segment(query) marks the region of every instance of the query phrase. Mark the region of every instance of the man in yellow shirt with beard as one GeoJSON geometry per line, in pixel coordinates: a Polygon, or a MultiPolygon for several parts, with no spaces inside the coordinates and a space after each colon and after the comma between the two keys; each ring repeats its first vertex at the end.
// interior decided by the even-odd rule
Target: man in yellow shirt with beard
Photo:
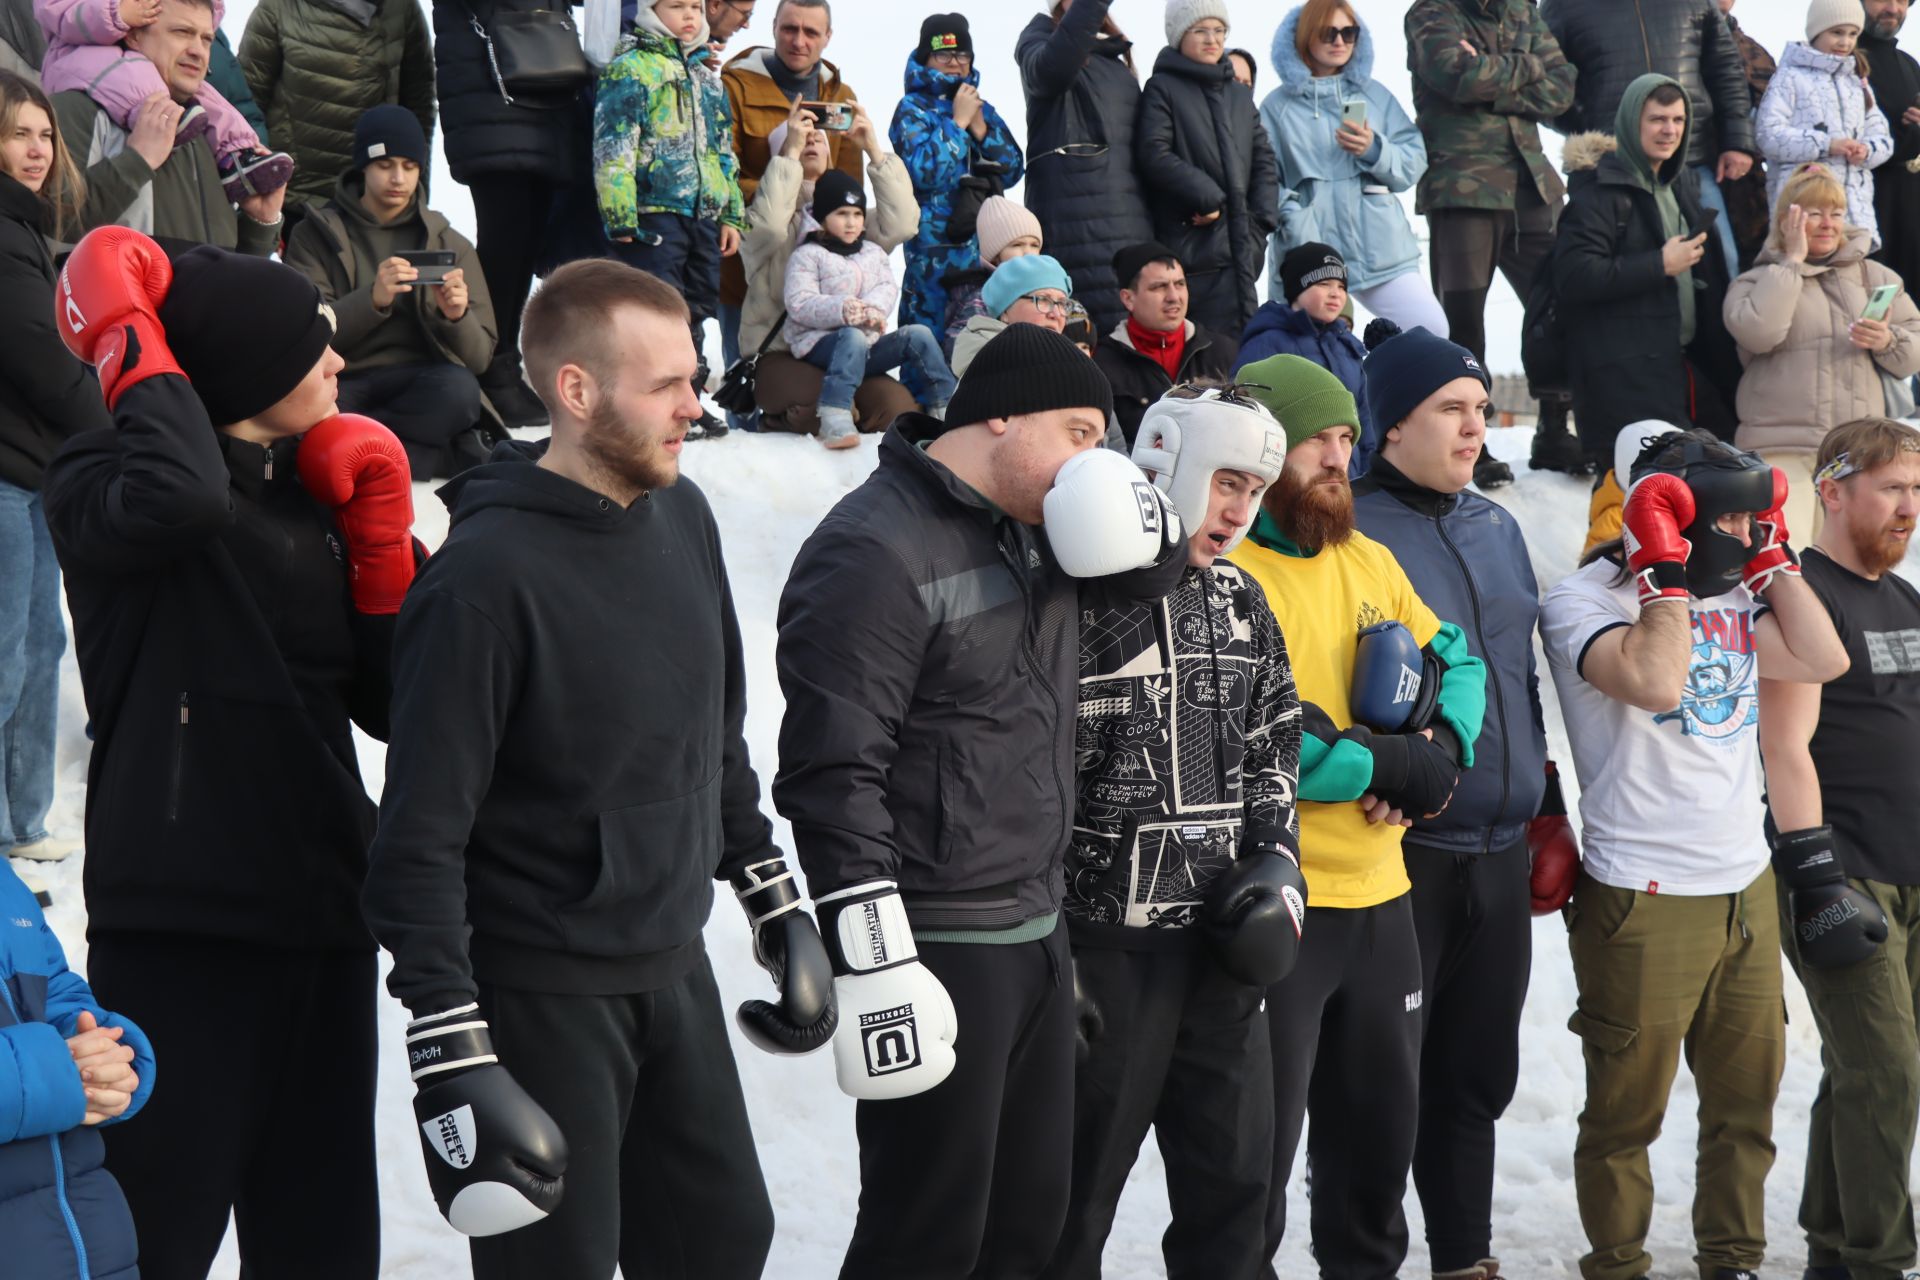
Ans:
{"type": "Polygon", "coordinates": [[[1329,371],[1298,357],[1281,354],[1244,367],[1236,376],[1279,420],[1289,442],[1285,468],[1268,491],[1249,538],[1229,557],[1261,584],[1286,641],[1304,714],[1299,783],[1301,851],[1309,902],[1296,971],[1268,992],[1277,1124],[1266,1245],[1277,1251],[1285,1230],[1287,1185],[1304,1120],[1311,1113],[1312,1250],[1323,1276],[1397,1273],[1409,1241],[1402,1205],[1416,1135],[1422,975],[1400,839],[1409,818],[1441,811],[1471,756],[1485,710],[1485,664],[1469,653],[1462,630],[1429,611],[1388,549],[1355,531],[1347,466],[1360,419],[1352,396],[1329,371]]]}

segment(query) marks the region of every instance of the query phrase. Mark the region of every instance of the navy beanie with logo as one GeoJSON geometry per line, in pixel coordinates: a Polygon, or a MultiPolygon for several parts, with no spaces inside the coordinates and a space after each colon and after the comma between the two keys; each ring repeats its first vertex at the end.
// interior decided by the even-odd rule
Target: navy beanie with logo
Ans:
{"type": "Polygon", "coordinates": [[[355,125],[353,144],[353,170],[363,170],[374,161],[383,158],[394,157],[412,160],[424,169],[430,162],[430,147],[425,133],[413,112],[397,105],[383,104],[369,109],[361,115],[355,125]]]}
{"type": "Polygon", "coordinates": [[[1491,391],[1491,380],[1481,362],[1467,349],[1417,326],[1386,339],[1370,352],[1363,365],[1373,419],[1382,433],[1406,419],[1424,401],[1447,383],[1462,377],[1473,377],[1491,391]]]}

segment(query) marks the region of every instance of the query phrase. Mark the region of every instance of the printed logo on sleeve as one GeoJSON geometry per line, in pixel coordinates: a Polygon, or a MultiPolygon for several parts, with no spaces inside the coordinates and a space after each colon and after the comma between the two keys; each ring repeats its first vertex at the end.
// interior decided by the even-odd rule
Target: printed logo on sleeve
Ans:
{"type": "Polygon", "coordinates": [[[921,1059],[913,1004],[909,1003],[893,1008],[860,1015],[860,1031],[867,1070],[871,1078],[895,1073],[919,1065],[921,1059]]]}

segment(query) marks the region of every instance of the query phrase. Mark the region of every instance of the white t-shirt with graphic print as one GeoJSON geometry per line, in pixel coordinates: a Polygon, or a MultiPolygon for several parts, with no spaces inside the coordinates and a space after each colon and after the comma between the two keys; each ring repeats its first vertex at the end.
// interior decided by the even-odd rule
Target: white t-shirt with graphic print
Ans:
{"type": "Polygon", "coordinates": [[[1604,558],[1574,572],[1553,587],[1543,599],[1540,627],[1571,745],[1581,790],[1579,805],[1585,870],[1598,881],[1623,889],[1694,896],[1739,892],[1756,879],[1770,859],[1763,827],[1762,781],[1758,745],[1758,659],[1753,628],[1767,610],[1743,586],[1707,600],[1689,599],[1693,645],[1682,703],[1670,712],[1650,713],[1603,694],[1580,675],[1581,662],[1595,638],[1639,620],[1636,589],[1604,558]]]}

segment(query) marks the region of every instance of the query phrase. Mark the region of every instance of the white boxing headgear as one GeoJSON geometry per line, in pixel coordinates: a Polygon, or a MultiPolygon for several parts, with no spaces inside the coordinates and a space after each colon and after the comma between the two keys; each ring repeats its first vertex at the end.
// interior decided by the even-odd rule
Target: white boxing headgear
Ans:
{"type": "MultiPolygon", "coordinates": [[[[1178,386],[1148,408],[1137,432],[1132,459],[1141,469],[1152,474],[1157,487],[1170,498],[1187,531],[1199,530],[1206,525],[1215,471],[1229,469],[1259,476],[1269,486],[1283,471],[1288,446],[1284,429],[1263,404],[1229,388],[1190,389],[1178,386]]],[[[1251,523],[1238,529],[1225,548],[1229,551],[1243,539],[1251,523]]]]}

